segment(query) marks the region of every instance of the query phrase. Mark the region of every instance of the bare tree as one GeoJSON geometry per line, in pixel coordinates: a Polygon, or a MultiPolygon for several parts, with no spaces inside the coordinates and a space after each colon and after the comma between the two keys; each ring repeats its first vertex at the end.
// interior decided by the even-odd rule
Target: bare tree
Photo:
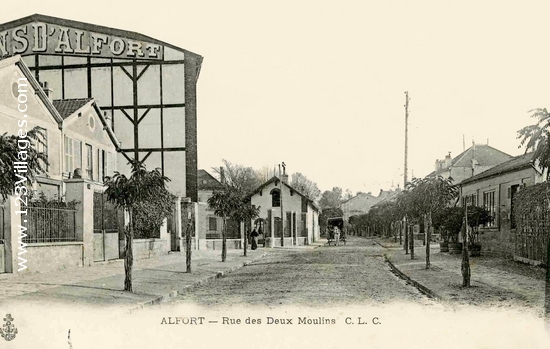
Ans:
{"type": "MultiPolygon", "coordinates": [[[[240,192],[249,193],[258,187],[264,180],[262,174],[250,167],[239,164],[234,164],[227,160],[223,159],[224,166],[222,167],[223,171],[223,179],[224,183],[240,192]]],[[[213,168],[213,171],[222,177],[221,168],[213,168]]]]}
{"type": "Polygon", "coordinates": [[[318,187],[317,184],[309,179],[304,175],[298,172],[291,175],[291,181],[290,185],[294,188],[299,191],[303,194],[309,199],[315,202],[320,198],[321,192],[318,187]]]}

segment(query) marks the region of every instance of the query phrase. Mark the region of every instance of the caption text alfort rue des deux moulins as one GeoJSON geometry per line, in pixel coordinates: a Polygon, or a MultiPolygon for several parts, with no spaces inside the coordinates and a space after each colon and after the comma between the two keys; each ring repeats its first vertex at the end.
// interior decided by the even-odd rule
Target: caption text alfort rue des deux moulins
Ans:
{"type": "Polygon", "coordinates": [[[342,317],[341,319],[321,317],[310,317],[306,316],[293,318],[269,317],[261,318],[245,317],[241,318],[225,317],[208,319],[205,317],[163,317],[160,323],[162,325],[204,325],[208,324],[229,325],[312,325],[335,325],[339,323],[350,325],[368,325],[366,324],[378,325],[383,324],[378,317],[342,317]]]}

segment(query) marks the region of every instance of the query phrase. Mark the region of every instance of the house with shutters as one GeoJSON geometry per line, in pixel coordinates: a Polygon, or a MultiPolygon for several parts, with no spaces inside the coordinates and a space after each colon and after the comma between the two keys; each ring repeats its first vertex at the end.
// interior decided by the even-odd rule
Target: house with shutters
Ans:
{"type": "Polygon", "coordinates": [[[514,197],[518,191],[527,186],[539,183],[544,181],[545,176],[538,166],[533,162],[533,152],[515,157],[465,180],[460,183],[460,201],[463,206],[467,204],[485,208],[493,218],[492,222],[480,228],[480,241],[485,251],[492,251],[510,255],[514,254],[515,233],[516,225],[514,215],[514,197]]]}
{"type": "Polygon", "coordinates": [[[250,194],[250,201],[252,205],[260,208],[260,213],[259,217],[255,222],[257,228],[261,227],[262,234],[259,238],[260,241],[265,239],[266,247],[284,246],[307,245],[320,239],[319,218],[319,208],[312,200],[288,184],[288,175],[283,173],[280,178],[275,176],[265,182],[250,194]]]}
{"type": "MultiPolygon", "coordinates": [[[[17,216],[2,220],[3,229],[0,229],[0,259],[4,262],[0,272],[12,272],[16,269],[17,233],[12,232],[15,227],[26,222],[27,232],[23,240],[27,245],[27,270],[32,271],[54,270],[93,264],[99,251],[94,246],[105,246],[94,242],[94,192],[103,190],[103,182],[106,176],[112,175],[116,169],[116,155],[119,143],[107,120],[93,98],[52,100],[52,94],[46,82],[39,84],[19,55],[0,60],[0,132],[10,135],[23,134],[36,127],[43,133],[43,141],[36,144],[38,151],[46,154],[48,159],[46,172],[38,176],[37,181],[32,184],[34,193],[42,193],[46,198],[78,202],[78,210],[58,207],[38,207],[28,204],[25,217],[17,216]]],[[[119,234],[115,228],[112,243],[113,258],[119,258],[119,234]]],[[[6,214],[13,211],[13,197],[2,204],[1,210],[6,214]]]]}
{"type": "Polygon", "coordinates": [[[38,144],[38,150],[47,154],[48,160],[47,172],[38,178],[35,189],[43,193],[48,197],[63,197],[65,191],[63,182],[67,179],[81,178],[100,183],[108,176],[113,174],[116,169],[116,154],[119,143],[107,120],[93,98],[51,100],[52,92],[47,83],[40,85],[18,55],[0,61],[0,80],[4,86],[0,89],[0,131],[16,135],[20,129],[29,130],[37,126],[44,134],[44,144],[38,144]],[[25,100],[24,107],[25,113],[21,112],[22,100],[25,100]]]}

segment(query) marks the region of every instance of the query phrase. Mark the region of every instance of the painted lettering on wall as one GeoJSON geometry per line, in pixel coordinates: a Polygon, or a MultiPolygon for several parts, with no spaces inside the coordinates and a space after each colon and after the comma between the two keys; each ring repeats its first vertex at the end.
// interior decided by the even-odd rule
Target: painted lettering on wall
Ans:
{"type": "Polygon", "coordinates": [[[162,45],[105,34],[40,22],[34,22],[25,25],[0,32],[0,57],[16,54],[29,54],[33,53],[50,54],[69,54],[110,58],[129,58],[163,60],[163,49],[162,45]]]}

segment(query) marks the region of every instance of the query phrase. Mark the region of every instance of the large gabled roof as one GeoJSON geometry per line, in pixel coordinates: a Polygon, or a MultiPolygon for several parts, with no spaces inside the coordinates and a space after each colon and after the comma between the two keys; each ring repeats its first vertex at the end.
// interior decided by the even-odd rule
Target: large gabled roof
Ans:
{"type": "Polygon", "coordinates": [[[466,150],[460,154],[452,160],[452,166],[457,167],[472,167],[472,159],[476,159],[476,165],[483,166],[494,166],[499,164],[511,158],[512,156],[488,145],[482,144],[476,144],[466,150]]]}
{"type": "Polygon", "coordinates": [[[53,100],[53,104],[55,108],[56,108],[63,119],[66,119],[89,102],[93,100],[92,98],[79,98],[75,99],[53,100]]]}
{"type": "Polygon", "coordinates": [[[464,180],[460,183],[461,185],[470,183],[489,178],[494,177],[507,173],[521,170],[527,168],[532,168],[536,170],[536,168],[533,163],[533,152],[514,157],[511,159],[494,167],[469,178],[464,180]]]}
{"type": "Polygon", "coordinates": [[[219,190],[224,188],[223,184],[221,183],[214,177],[209,173],[203,169],[199,169],[197,172],[198,189],[201,190],[219,190]]]}
{"type": "Polygon", "coordinates": [[[136,32],[108,27],[82,22],[50,16],[39,14],[35,14],[0,24],[0,31],[3,31],[18,27],[33,22],[44,22],[89,31],[123,37],[131,39],[163,45],[174,49],[192,54],[198,57],[202,57],[200,55],[179,47],[145,35],[136,32]]]}
{"type": "Polygon", "coordinates": [[[35,78],[22,59],[20,55],[17,55],[0,60],[0,68],[3,67],[14,64],[18,68],[19,68],[24,76],[32,87],[38,97],[58,125],[58,128],[62,128],[63,119],[46,94],[43,90],[39,83],[35,78]]]}
{"type": "MultiPolygon", "coordinates": [[[[282,181],[276,176],[274,176],[262,184],[254,190],[247,197],[251,197],[259,192],[268,185],[276,181],[282,181]]],[[[291,186],[287,183],[283,181],[281,182],[287,187],[299,195],[304,198],[312,205],[315,210],[319,211],[319,207],[316,205],[314,201],[310,199],[305,195],[291,186]]]]}

